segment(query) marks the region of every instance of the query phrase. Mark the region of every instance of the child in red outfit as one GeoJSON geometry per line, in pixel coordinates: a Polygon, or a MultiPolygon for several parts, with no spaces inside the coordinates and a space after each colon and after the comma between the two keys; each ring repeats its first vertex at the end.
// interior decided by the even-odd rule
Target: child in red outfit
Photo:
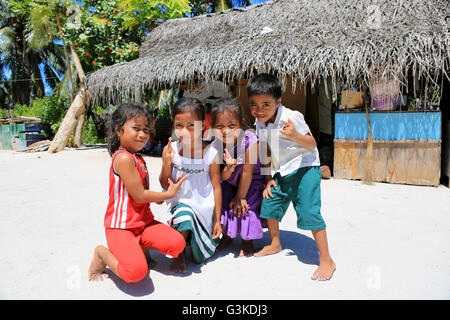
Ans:
{"type": "Polygon", "coordinates": [[[103,280],[104,271],[107,266],[118,276],[127,282],[138,282],[147,275],[148,267],[143,249],[154,249],[176,258],[184,250],[185,241],[181,234],[172,228],[155,220],[148,203],[167,200],[174,196],[187,176],[181,176],[176,183],[169,179],[169,187],[167,192],[155,192],[149,190],[149,176],[144,159],[136,152],[142,149],[150,137],[150,116],[145,108],[138,104],[126,103],[119,107],[113,112],[111,120],[111,131],[108,146],[109,152],[112,156],[112,161],[110,169],[109,200],[104,220],[105,230],[108,248],[101,245],[97,246],[89,270],[89,280],[99,281],[103,280]]]}

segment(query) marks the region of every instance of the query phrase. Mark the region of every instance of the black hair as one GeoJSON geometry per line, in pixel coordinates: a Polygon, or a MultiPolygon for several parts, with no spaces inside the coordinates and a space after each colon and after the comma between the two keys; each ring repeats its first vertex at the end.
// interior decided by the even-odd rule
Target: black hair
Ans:
{"type": "Polygon", "coordinates": [[[116,131],[116,127],[122,128],[127,120],[140,116],[144,116],[147,117],[150,134],[152,138],[154,135],[154,123],[149,111],[143,106],[135,102],[125,102],[116,108],[114,112],[111,115],[109,122],[108,149],[108,153],[112,156],[116,150],[117,151],[120,146],[120,141],[116,131]]]}
{"type": "Polygon", "coordinates": [[[211,107],[212,107],[211,103],[207,102],[209,103],[205,103],[204,105],[205,109],[205,113],[210,113],[211,111],[211,107]]]}
{"type": "Polygon", "coordinates": [[[188,97],[184,97],[177,100],[177,101],[172,107],[172,119],[174,120],[176,115],[179,114],[187,112],[193,112],[197,115],[198,119],[202,121],[205,120],[205,108],[201,101],[199,99],[195,98],[188,97]]]}
{"type": "Polygon", "coordinates": [[[215,128],[214,127],[216,123],[216,118],[218,113],[223,113],[226,111],[233,113],[239,121],[240,126],[243,131],[249,128],[246,123],[242,113],[242,109],[240,103],[236,99],[232,98],[221,98],[214,103],[211,109],[211,128],[215,128]]]}
{"type": "Polygon", "coordinates": [[[269,74],[262,73],[264,74],[259,74],[255,76],[250,79],[247,85],[247,92],[249,99],[252,95],[265,94],[270,95],[276,100],[280,99],[282,94],[281,84],[280,80],[276,76],[269,74]]]}

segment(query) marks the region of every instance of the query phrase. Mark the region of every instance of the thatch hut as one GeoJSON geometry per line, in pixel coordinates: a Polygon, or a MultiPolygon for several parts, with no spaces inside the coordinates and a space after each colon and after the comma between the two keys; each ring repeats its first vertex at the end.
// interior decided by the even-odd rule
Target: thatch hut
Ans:
{"type": "MultiPolygon", "coordinates": [[[[449,2],[444,0],[404,0],[386,1],[364,0],[352,2],[337,0],[275,0],[243,8],[234,8],[223,12],[196,17],[170,20],[151,31],[140,50],[140,57],[133,61],[104,68],[88,76],[88,87],[91,104],[111,103],[119,96],[130,99],[144,90],[182,87],[205,81],[220,80],[234,88],[233,92],[247,108],[245,90],[241,90],[247,79],[257,72],[275,72],[282,80],[286,94],[283,100],[287,106],[301,105],[298,110],[308,113],[308,109],[317,109],[319,85],[324,85],[324,92],[340,92],[340,86],[368,86],[370,82],[394,79],[404,88],[410,87],[412,80],[419,79],[425,83],[447,85],[449,77],[450,53],[449,26],[450,9],[449,2]]],[[[445,119],[449,118],[446,110],[445,119]]]]}

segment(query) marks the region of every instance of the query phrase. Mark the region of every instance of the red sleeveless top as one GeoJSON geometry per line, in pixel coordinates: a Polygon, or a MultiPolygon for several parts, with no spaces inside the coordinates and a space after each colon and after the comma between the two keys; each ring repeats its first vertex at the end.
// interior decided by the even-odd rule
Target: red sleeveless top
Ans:
{"type": "Polygon", "coordinates": [[[140,227],[144,226],[153,221],[154,217],[150,209],[150,203],[139,203],[135,202],[125,187],[123,182],[119,175],[114,170],[114,161],[117,155],[121,153],[128,153],[133,159],[140,176],[145,189],[149,190],[149,177],[145,161],[141,155],[137,154],[133,154],[121,147],[113,154],[110,170],[109,179],[109,200],[104,220],[104,228],[128,229],[140,227]]]}

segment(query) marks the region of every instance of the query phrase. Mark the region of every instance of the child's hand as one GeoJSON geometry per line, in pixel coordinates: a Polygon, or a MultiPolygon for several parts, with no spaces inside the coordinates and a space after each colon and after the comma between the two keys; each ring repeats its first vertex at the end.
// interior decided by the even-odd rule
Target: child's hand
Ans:
{"type": "Polygon", "coordinates": [[[249,208],[248,209],[248,205],[246,199],[242,199],[234,197],[231,201],[229,206],[231,210],[232,208],[235,215],[239,217],[244,216],[247,212],[249,208]]]}
{"type": "Polygon", "coordinates": [[[163,163],[163,164],[168,165],[166,166],[172,165],[172,161],[174,154],[171,144],[172,140],[171,137],[169,137],[167,147],[165,154],[164,153],[162,157],[163,163]]]}
{"type": "Polygon", "coordinates": [[[230,154],[226,148],[223,156],[227,169],[234,171],[234,169],[237,165],[237,160],[232,158],[230,154]]]}
{"type": "Polygon", "coordinates": [[[290,119],[288,119],[288,122],[287,122],[280,120],[281,123],[285,125],[281,130],[280,133],[284,134],[288,139],[292,140],[296,140],[298,136],[299,133],[296,130],[294,125],[290,119]]]}
{"type": "Polygon", "coordinates": [[[171,194],[173,198],[175,195],[181,186],[181,185],[183,182],[189,175],[184,175],[184,172],[182,172],[177,182],[172,182],[174,181],[170,178],[168,178],[169,187],[168,188],[167,192],[171,194]]]}
{"type": "Polygon", "coordinates": [[[216,239],[219,238],[219,237],[222,232],[222,224],[221,226],[220,221],[218,221],[214,223],[212,235],[212,239],[216,239]]]}
{"type": "Polygon", "coordinates": [[[264,190],[263,191],[263,197],[267,199],[270,199],[267,197],[271,196],[269,197],[273,198],[273,196],[271,192],[271,188],[273,185],[274,189],[276,189],[278,188],[276,183],[274,179],[271,179],[267,184],[264,190]]]}

